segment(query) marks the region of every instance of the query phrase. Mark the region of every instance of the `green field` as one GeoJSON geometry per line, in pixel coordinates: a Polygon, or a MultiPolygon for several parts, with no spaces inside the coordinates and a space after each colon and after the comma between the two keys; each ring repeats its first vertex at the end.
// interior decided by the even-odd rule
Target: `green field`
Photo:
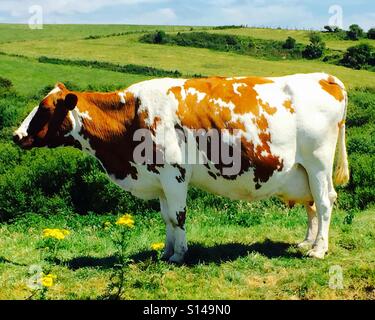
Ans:
{"type": "MultiPolygon", "coordinates": [[[[374,205],[375,135],[375,72],[350,69],[317,61],[270,61],[242,55],[194,48],[145,44],[137,41],[142,32],[163,29],[168,32],[189,31],[191,27],[129,26],[114,25],[60,26],[46,26],[44,30],[30,30],[24,25],[0,25],[0,53],[0,77],[12,80],[13,88],[0,88],[0,299],[28,299],[32,294],[26,283],[30,276],[30,266],[36,265],[57,276],[56,283],[46,294],[46,299],[106,299],[106,290],[111,281],[110,277],[118,262],[111,236],[117,228],[104,229],[103,224],[108,221],[114,223],[119,215],[126,213],[134,215],[136,223],[125,252],[133,260],[125,271],[122,299],[375,299],[375,209],[374,205]],[[85,67],[40,63],[36,60],[41,56],[101,61],[119,64],[133,64],[180,71],[186,76],[195,74],[236,76],[243,75],[275,76],[300,72],[329,72],[341,78],[350,90],[350,103],[348,113],[348,148],[352,175],[350,186],[339,189],[339,201],[334,210],[329,254],[323,262],[308,258],[294,245],[304,238],[307,217],[302,207],[289,209],[275,199],[252,203],[231,201],[191,189],[188,205],[187,234],[191,250],[184,266],[176,266],[161,262],[150,248],[152,243],[164,241],[164,227],[155,202],[147,203],[137,200],[110,183],[94,161],[75,150],[68,148],[22,151],[11,142],[11,133],[24,117],[55,82],[60,81],[79,89],[114,90],[151,77],[140,74],[129,74],[85,67]],[[66,228],[72,233],[62,241],[54,260],[45,260],[42,233],[44,228],[66,228]],[[330,289],[330,270],[338,265],[343,271],[343,289],[330,289]],[[88,36],[102,36],[125,32],[141,32],[123,35],[84,40],[88,36]]],[[[209,30],[209,32],[236,33],[267,39],[283,40],[290,34],[302,43],[307,41],[309,32],[265,29],[209,30]]],[[[326,43],[333,49],[347,48],[348,41],[335,41],[326,43]]]]}

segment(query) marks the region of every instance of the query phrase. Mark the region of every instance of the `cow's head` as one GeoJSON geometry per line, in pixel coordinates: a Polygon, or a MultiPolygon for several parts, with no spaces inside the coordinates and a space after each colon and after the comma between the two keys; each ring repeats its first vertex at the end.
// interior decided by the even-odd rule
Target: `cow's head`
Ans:
{"type": "Polygon", "coordinates": [[[72,129],[72,123],[68,114],[72,110],[76,107],[78,100],[77,96],[69,91],[63,84],[58,83],[52,91],[40,102],[39,106],[35,107],[14,133],[13,138],[14,142],[26,149],[30,149],[34,147],[41,147],[45,146],[50,147],[57,147],[63,145],[72,145],[74,142],[73,138],[69,135],[72,129]]]}

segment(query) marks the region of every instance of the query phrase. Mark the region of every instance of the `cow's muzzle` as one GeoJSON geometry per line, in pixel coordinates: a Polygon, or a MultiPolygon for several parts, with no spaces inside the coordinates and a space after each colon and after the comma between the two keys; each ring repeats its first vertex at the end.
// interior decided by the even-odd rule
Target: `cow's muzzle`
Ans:
{"type": "Polygon", "coordinates": [[[24,149],[31,149],[34,145],[35,139],[31,136],[30,135],[23,137],[16,133],[14,134],[13,135],[13,139],[14,143],[24,149]]]}

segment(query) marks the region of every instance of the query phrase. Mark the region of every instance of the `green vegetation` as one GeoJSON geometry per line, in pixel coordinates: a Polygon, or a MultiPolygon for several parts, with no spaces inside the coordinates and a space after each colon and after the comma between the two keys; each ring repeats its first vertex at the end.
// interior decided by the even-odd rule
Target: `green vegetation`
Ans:
{"type": "Polygon", "coordinates": [[[121,65],[105,62],[96,61],[76,60],[63,59],[53,58],[43,56],[37,59],[42,63],[46,63],[66,65],[77,66],[81,66],[94,68],[107,70],[117,72],[132,74],[139,74],[148,76],[159,77],[180,77],[182,76],[181,72],[177,71],[168,71],[151,67],[142,66],[136,65],[121,65]]]}
{"type": "Polygon", "coordinates": [[[303,52],[303,57],[307,59],[317,59],[323,56],[324,51],[326,47],[326,45],[322,40],[321,36],[317,33],[311,33],[310,38],[310,43],[305,49],[303,52]]]}
{"type": "Polygon", "coordinates": [[[226,52],[234,52],[240,54],[273,59],[294,59],[301,58],[303,45],[294,43],[292,47],[289,47],[285,46],[285,42],[270,40],[255,39],[250,37],[242,37],[233,35],[217,34],[206,32],[201,32],[177,33],[176,35],[168,34],[163,31],[159,31],[143,35],[140,39],[141,42],[155,44],[165,44],[176,45],[186,47],[204,48],[226,52]]]}
{"type": "MultiPolygon", "coordinates": [[[[27,62],[5,56],[0,57],[0,65],[1,69],[20,91],[34,92],[42,87],[47,83],[53,83],[58,79],[62,81],[70,80],[84,86],[93,82],[89,77],[90,69],[77,67],[36,63],[39,57],[47,55],[52,58],[108,62],[121,65],[132,64],[152,67],[165,70],[176,69],[185,75],[201,74],[211,76],[251,75],[260,76],[278,76],[296,73],[323,71],[338,76],[348,87],[371,86],[375,83],[375,72],[351,70],[345,67],[321,62],[320,60],[306,60],[270,59],[261,61],[256,57],[228,52],[215,51],[208,49],[164,45],[161,51],[159,45],[140,43],[138,34],[91,40],[82,40],[83,30],[87,34],[94,34],[91,30],[92,26],[80,26],[76,31],[68,26],[67,31],[70,37],[63,33],[59,25],[55,27],[56,37],[52,34],[51,26],[45,30],[49,32],[49,39],[46,34],[38,40],[26,40],[6,43],[2,44],[1,50],[7,54],[27,56],[32,59],[27,62]],[[31,83],[24,78],[33,79],[31,83]],[[50,82],[44,81],[48,78],[50,82]]],[[[257,38],[274,38],[283,44],[288,35],[292,35],[298,42],[307,43],[310,32],[298,31],[242,28],[244,29],[209,30],[213,33],[234,34],[238,32],[246,34],[255,33],[257,38]]],[[[126,84],[144,79],[144,77],[136,75],[125,75],[115,72],[109,72],[97,69],[100,73],[96,81],[108,88],[110,84],[117,83],[126,84]]],[[[337,47],[346,47],[359,43],[352,41],[327,40],[324,33],[323,38],[329,48],[332,43],[337,47]]],[[[177,27],[166,27],[157,29],[175,32],[177,27]]],[[[107,30],[104,34],[109,33],[104,25],[103,30],[107,30]]],[[[371,44],[374,40],[365,40],[371,44]]],[[[13,32],[11,27],[7,34],[13,32]]],[[[341,55],[335,61],[341,60],[341,55]]],[[[97,30],[96,35],[102,33],[97,30]]],[[[95,26],[95,31],[100,27],[95,26]]],[[[18,37],[18,33],[13,36],[18,37]]]]}
{"type": "Polygon", "coordinates": [[[283,43],[283,48],[286,49],[294,49],[296,47],[296,43],[297,44],[295,39],[289,36],[286,40],[284,44],[283,43]]]}
{"type": "MultiPolygon", "coordinates": [[[[60,26],[48,26],[40,38],[19,26],[0,26],[0,30],[9,30],[0,41],[5,55],[0,55],[0,274],[0,299],[22,299],[30,297],[34,292],[26,286],[30,265],[40,265],[45,272],[57,276],[53,285],[43,292],[45,299],[102,299],[105,295],[117,265],[121,262],[117,246],[106,223],[114,225],[118,216],[127,213],[134,214],[135,226],[126,242],[126,253],[133,261],[128,264],[120,297],[124,299],[234,299],[375,299],[374,249],[375,245],[374,221],[375,121],[375,74],[364,70],[356,70],[324,63],[319,60],[266,60],[233,52],[167,45],[161,50],[158,44],[139,43],[137,30],[144,31],[147,27],[127,26],[67,26],[66,31],[60,26]],[[123,67],[131,64],[165,70],[178,69],[182,74],[237,75],[280,75],[301,72],[325,71],[341,78],[350,90],[347,124],[347,138],[351,175],[350,185],[338,189],[339,198],[334,210],[330,243],[330,253],[323,262],[304,257],[304,252],[292,245],[303,239],[306,227],[306,213],[302,207],[286,208],[277,198],[259,202],[232,201],[194,189],[189,191],[187,228],[190,251],[185,266],[178,267],[159,261],[150,245],[164,240],[164,228],[157,201],[145,202],[137,199],[110,183],[96,161],[72,148],[21,150],[12,143],[11,134],[15,128],[57,81],[65,82],[69,88],[77,90],[115,90],[155,76],[146,69],[136,69],[139,74],[114,72],[113,66],[123,67]],[[65,228],[71,232],[59,245],[53,259],[45,259],[43,252],[48,247],[42,237],[44,228],[65,228]],[[344,290],[329,289],[329,270],[334,265],[341,266],[344,276],[344,290]],[[125,31],[133,34],[107,36],[125,31]],[[104,37],[86,40],[91,34],[104,37]]],[[[278,46],[284,46],[289,35],[304,45],[308,43],[308,32],[296,31],[238,28],[221,30],[207,30],[215,34],[239,34],[240,43],[252,32],[268,37],[273,34],[278,46]]],[[[154,27],[151,31],[162,30],[161,38],[190,30],[190,27],[154,27]]],[[[327,47],[338,40],[330,40],[330,35],[320,34],[327,47]]],[[[224,37],[228,46],[236,47],[233,39],[224,37]]],[[[359,43],[340,40],[346,44],[359,43]]]]}
{"type": "Polygon", "coordinates": [[[360,45],[348,48],[341,62],[345,66],[356,69],[364,69],[371,70],[375,71],[375,48],[367,44],[360,44],[360,45]]]}
{"type": "Polygon", "coordinates": [[[347,39],[350,40],[354,40],[356,41],[365,36],[364,30],[358,25],[356,24],[354,24],[350,26],[349,29],[346,34],[347,34],[347,39]]]}
{"type": "Polygon", "coordinates": [[[375,40],[375,28],[371,28],[368,32],[367,35],[368,39],[372,39],[375,40]]]}

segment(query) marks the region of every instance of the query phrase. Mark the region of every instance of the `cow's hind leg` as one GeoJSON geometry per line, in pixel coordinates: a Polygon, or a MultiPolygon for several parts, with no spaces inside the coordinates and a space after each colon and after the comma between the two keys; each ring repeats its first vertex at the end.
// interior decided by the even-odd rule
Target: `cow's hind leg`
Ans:
{"type": "Polygon", "coordinates": [[[305,203],[305,208],[307,213],[308,219],[308,227],[306,235],[304,241],[298,244],[298,247],[303,248],[311,248],[311,247],[314,243],[317,237],[318,227],[318,220],[316,212],[316,208],[314,202],[313,204],[309,203],[305,203]]]}
{"type": "Polygon", "coordinates": [[[337,195],[333,187],[332,176],[332,170],[327,169],[327,171],[321,168],[317,170],[308,170],[310,187],[313,195],[316,206],[318,218],[318,233],[312,248],[308,253],[308,256],[323,259],[328,249],[328,242],[329,230],[333,205],[336,199],[337,195]]]}

